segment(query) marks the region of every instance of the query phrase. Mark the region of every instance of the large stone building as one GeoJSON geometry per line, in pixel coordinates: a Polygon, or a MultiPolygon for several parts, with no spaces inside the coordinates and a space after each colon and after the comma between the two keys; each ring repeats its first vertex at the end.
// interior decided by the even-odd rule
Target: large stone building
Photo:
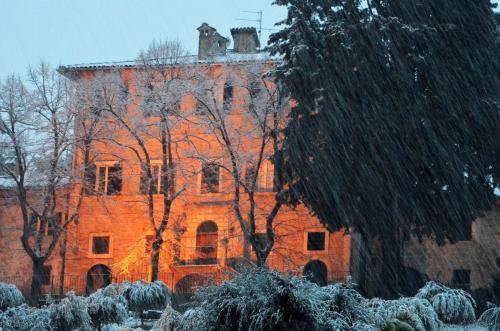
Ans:
{"type": "MultiPolygon", "coordinates": [[[[227,162],[215,137],[202,126],[196,126],[198,103],[197,99],[185,92],[177,106],[181,113],[190,113],[188,120],[176,124],[171,135],[179,137],[175,144],[178,172],[174,186],[183,188],[183,192],[173,203],[168,227],[164,234],[159,266],[159,278],[176,292],[190,292],[201,283],[220,280],[240,272],[246,265],[255,263],[255,254],[243,235],[233,207],[234,195],[234,178],[221,167],[215,169],[198,155],[193,155],[193,149],[227,162]],[[187,134],[191,136],[188,143],[183,139],[187,134]]],[[[143,184],[144,174],[132,150],[126,147],[136,144],[131,134],[122,128],[114,130],[113,123],[108,123],[111,134],[105,141],[95,141],[92,152],[93,174],[90,179],[90,187],[82,201],[77,224],[71,224],[68,229],[64,289],[85,293],[111,281],[148,279],[151,267],[151,242],[154,233],[148,218],[148,204],[143,184]]],[[[235,49],[227,50],[229,39],[222,36],[213,28],[205,23],[199,27],[199,55],[185,57],[182,62],[175,64],[183,78],[202,73],[208,78],[217,78],[215,98],[220,98],[231,113],[230,122],[239,130],[253,130],[247,109],[260,106],[248,103],[248,89],[243,88],[249,74],[261,76],[278,61],[258,49],[260,45],[256,30],[252,28],[231,29],[235,49]]],[[[350,236],[342,232],[330,233],[301,204],[295,208],[282,206],[274,220],[275,244],[267,262],[270,267],[292,274],[312,273],[316,282],[323,284],[345,280],[349,273],[350,253],[350,236]]],[[[0,216],[0,255],[4,267],[0,272],[0,280],[12,282],[25,289],[29,289],[30,261],[24,253],[19,238],[22,225],[19,209],[15,206],[15,198],[6,192],[0,216]]],[[[128,90],[135,90],[134,79],[144,68],[135,61],[129,63],[67,66],[59,68],[60,72],[75,81],[90,80],[99,75],[117,74],[126,82],[128,90]]],[[[256,233],[265,232],[265,218],[275,202],[273,163],[266,157],[261,164],[256,186],[256,233]]],[[[51,291],[58,287],[61,262],[60,251],[56,249],[46,264],[45,291],[51,291]]],[[[243,152],[251,155],[259,153],[258,144],[247,135],[241,134],[239,143],[243,152]]],[[[153,165],[162,164],[160,145],[153,139],[146,139],[153,165]]],[[[78,172],[83,158],[75,149],[73,160],[74,171],[78,172]]],[[[250,172],[250,163],[242,162],[242,173],[250,172]]],[[[161,205],[162,194],[154,194],[154,203],[161,205]]],[[[131,101],[127,108],[129,112],[135,112],[137,107],[131,101]]],[[[154,193],[160,192],[161,182],[158,177],[158,184],[154,193]]],[[[150,115],[145,121],[155,121],[155,115],[150,115]]]]}

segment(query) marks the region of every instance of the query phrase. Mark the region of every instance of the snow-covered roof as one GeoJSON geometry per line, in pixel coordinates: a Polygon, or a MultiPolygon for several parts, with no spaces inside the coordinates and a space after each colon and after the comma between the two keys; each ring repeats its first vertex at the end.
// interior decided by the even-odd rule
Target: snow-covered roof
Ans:
{"type": "MultiPolygon", "coordinates": [[[[199,59],[197,55],[191,55],[180,57],[174,62],[169,59],[161,59],[160,63],[167,65],[205,65],[227,63],[261,62],[277,62],[281,61],[282,57],[277,55],[273,56],[267,52],[263,51],[255,53],[238,53],[229,51],[226,55],[215,56],[205,59],[199,59]]],[[[129,60],[127,61],[99,62],[100,63],[88,63],[69,65],[61,65],[58,69],[61,73],[65,73],[73,71],[106,69],[123,68],[132,68],[141,66],[134,60],[129,60]]]]}

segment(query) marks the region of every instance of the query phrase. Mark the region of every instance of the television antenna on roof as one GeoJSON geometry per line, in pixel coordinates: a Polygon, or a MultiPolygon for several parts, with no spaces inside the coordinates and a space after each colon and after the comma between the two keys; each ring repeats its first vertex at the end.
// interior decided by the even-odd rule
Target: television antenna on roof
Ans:
{"type": "Polygon", "coordinates": [[[261,10],[259,11],[242,11],[243,13],[247,13],[251,14],[258,15],[258,18],[256,19],[238,18],[235,20],[244,21],[254,22],[258,23],[258,31],[259,39],[261,39],[261,36],[262,30],[267,30],[272,31],[275,29],[270,29],[262,28],[263,16],[263,11],[261,10]]]}

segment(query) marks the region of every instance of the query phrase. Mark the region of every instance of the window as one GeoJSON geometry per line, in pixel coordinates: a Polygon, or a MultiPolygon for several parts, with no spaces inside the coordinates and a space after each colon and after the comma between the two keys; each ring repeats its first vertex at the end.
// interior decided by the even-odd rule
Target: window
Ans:
{"type": "Polygon", "coordinates": [[[251,81],[253,82],[250,82],[249,90],[250,98],[253,99],[257,98],[261,91],[261,86],[260,82],[256,81],[251,81]]]}
{"type": "Polygon", "coordinates": [[[310,251],[321,251],[325,250],[325,232],[308,232],[307,235],[307,250],[310,251]]]}
{"type": "Polygon", "coordinates": [[[201,193],[219,193],[219,175],[220,169],[218,165],[213,164],[209,163],[205,163],[202,167],[201,178],[201,193]]]}
{"type": "Polygon", "coordinates": [[[48,226],[48,230],[47,234],[51,236],[53,236],[56,232],[57,229],[61,227],[62,223],[62,214],[61,212],[57,212],[56,214],[55,212],[54,218],[49,220],[48,226]]]}
{"type": "Polygon", "coordinates": [[[224,109],[227,110],[231,110],[232,105],[233,93],[233,86],[228,82],[227,81],[224,85],[223,96],[223,101],[224,109]]]}
{"type": "Polygon", "coordinates": [[[216,224],[212,221],[205,221],[198,226],[196,234],[196,264],[217,264],[218,235],[218,228],[216,224]]]}
{"type": "Polygon", "coordinates": [[[249,102],[249,109],[253,111],[258,103],[257,99],[259,95],[261,92],[261,84],[257,81],[252,81],[251,83],[250,81],[249,92],[250,99],[249,102]]]}
{"type": "MultiPolygon", "coordinates": [[[[152,176],[151,180],[153,184],[152,186],[153,192],[153,194],[159,194],[161,191],[161,176],[160,176],[162,164],[152,164],[151,166],[152,176]]],[[[149,192],[149,178],[148,178],[146,169],[143,169],[141,173],[140,192],[142,194],[148,194],[149,192]]]]}
{"type": "MultiPolygon", "coordinates": [[[[245,182],[244,182],[248,190],[252,189],[251,188],[252,183],[257,174],[257,170],[255,165],[251,163],[247,163],[247,165],[245,171],[245,176],[244,178],[245,182]]],[[[259,190],[259,182],[257,177],[255,188],[255,192],[259,190]]]]}
{"type": "Polygon", "coordinates": [[[457,287],[468,288],[470,287],[470,270],[468,269],[455,269],[454,271],[453,269],[452,285],[457,287]]]}
{"type": "Polygon", "coordinates": [[[92,253],[95,254],[109,254],[110,250],[110,237],[108,236],[96,236],[92,237],[92,253]]]}
{"type": "Polygon", "coordinates": [[[51,275],[52,266],[43,266],[42,268],[42,272],[40,276],[40,281],[41,285],[50,285],[51,275]]]}
{"type": "Polygon", "coordinates": [[[93,194],[97,192],[101,194],[112,195],[121,192],[122,186],[122,175],[121,164],[114,162],[110,162],[112,163],[98,165],[95,169],[95,173],[88,174],[87,186],[86,190],[89,194],[93,194]],[[94,187],[89,180],[96,182],[94,187]]]}
{"type": "Polygon", "coordinates": [[[258,185],[260,191],[264,191],[271,192],[276,190],[276,179],[274,169],[274,165],[270,159],[262,161],[261,167],[259,171],[258,185]]]}

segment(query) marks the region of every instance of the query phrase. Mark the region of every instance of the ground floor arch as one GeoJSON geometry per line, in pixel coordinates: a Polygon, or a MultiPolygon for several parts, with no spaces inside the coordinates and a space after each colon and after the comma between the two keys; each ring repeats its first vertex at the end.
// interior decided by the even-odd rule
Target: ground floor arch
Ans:
{"type": "Polygon", "coordinates": [[[106,287],[107,285],[111,284],[112,276],[111,269],[107,266],[103,264],[98,264],[91,267],[88,271],[86,277],[86,294],[90,294],[96,291],[100,288],[106,287]]]}
{"type": "Polygon", "coordinates": [[[304,277],[310,281],[315,283],[321,286],[326,286],[328,282],[328,270],[326,264],[320,260],[312,260],[307,263],[304,267],[303,272],[304,277]]]}

